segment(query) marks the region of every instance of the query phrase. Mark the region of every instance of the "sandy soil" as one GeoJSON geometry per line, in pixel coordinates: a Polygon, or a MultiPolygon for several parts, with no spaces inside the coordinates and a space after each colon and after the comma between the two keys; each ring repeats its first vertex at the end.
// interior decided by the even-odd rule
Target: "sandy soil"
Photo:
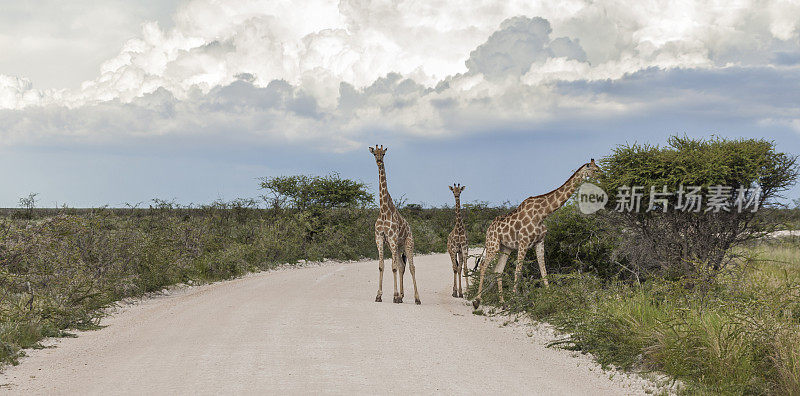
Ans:
{"type": "Polygon", "coordinates": [[[800,230],[781,230],[779,231],[775,231],[769,234],[768,233],[768,237],[777,238],[796,237],[800,237],[800,230]]]}
{"type": "MultiPolygon", "coordinates": [[[[404,304],[392,304],[391,270],[386,270],[384,302],[374,303],[378,274],[376,262],[334,263],[254,274],[237,280],[180,289],[165,295],[124,306],[103,322],[105,329],[78,333],[80,337],[55,340],[55,347],[31,351],[18,367],[8,367],[0,377],[0,393],[73,394],[150,394],[289,393],[379,394],[396,393],[427,394],[483,394],[493,392],[520,394],[642,394],[653,385],[636,377],[603,371],[586,356],[543,346],[554,337],[549,328],[518,324],[504,325],[505,319],[473,315],[465,300],[451,297],[452,273],[448,255],[417,256],[417,273],[422,305],[414,305],[412,289],[407,289],[404,304]]],[[[407,271],[407,286],[412,285],[407,271]]]]}

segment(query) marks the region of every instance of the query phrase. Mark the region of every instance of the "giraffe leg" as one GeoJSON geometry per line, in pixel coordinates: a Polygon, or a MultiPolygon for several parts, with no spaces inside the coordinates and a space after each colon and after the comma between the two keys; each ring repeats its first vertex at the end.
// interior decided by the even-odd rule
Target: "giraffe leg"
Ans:
{"type": "Polygon", "coordinates": [[[458,268],[458,263],[457,254],[451,247],[449,250],[449,254],[451,258],[454,279],[453,277],[453,292],[452,296],[457,297],[456,280],[458,268]]]}
{"type": "Polygon", "coordinates": [[[524,244],[520,242],[517,254],[517,259],[514,276],[514,292],[517,293],[519,292],[519,280],[521,273],[521,271],[526,253],[527,250],[524,244]]]}
{"type": "Polygon", "coordinates": [[[377,295],[375,301],[380,303],[382,300],[382,287],[384,271],[384,251],[383,246],[384,240],[382,235],[376,234],[376,243],[378,251],[379,261],[379,285],[377,295]]]}
{"type": "Polygon", "coordinates": [[[547,277],[547,273],[545,265],[544,242],[544,238],[536,244],[536,254],[544,286],[549,288],[549,285],[547,277]]]}
{"type": "Polygon", "coordinates": [[[499,294],[500,301],[503,305],[505,303],[504,298],[502,282],[503,272],[509,256],[509,253],[505,251],[501,251],[497,264],[495,266],[494,271],[497,275],[498,294],[499,294]]]}
{"type": "MultiPolygon", "coordinates": [[[[467,258],[468,256],[466,247],[464,247],[461,254],[461,259],[460,263],[463,270],[463,277],[465,285],[465,289],[469,290],[469,281],[467,263],[467,258]]],[[[459,295],[459,297],[463,297],[463,293],[462,295],[459,295]]]]}
{"type": "Polygon", "coordinates": [[[397,255],[401,258],[398,262],[399,270],[399,278],[400,298],[400,303],[404,297],[404,276],[406,265],[407,257],[404,251],[404,247],[398,247],[399,250],[397,255]]]}
{"type": "Polygon", "coordinates": [[[390,240],[389,243],[392,256],[392,266],[394,285],[394,289],[393,302],[396,303],[402,302],[398,290],[397,276],[398,268],[398,260],[400,260],[397,253],[397,248],[396,243],[390,240]]]}
{"type": "Polygon", "coordinates": [[[497,254],[496,250],[491,251],[487,249],[481,262],[478,291],[476,298],[473,301],[473,305],[476,310],[480,305],[480,301],[482,293],[483,280],[484,278],[486,269],[497,254]]]}
{"type": "Polygon", "coordinates": [[[463,256],[460,255],[460,253],[455,253],[457,266],[454,269],[454,278],[457,277],[458,279],[458,291],[456,294],[455,285],[455,278],[454,281],[454,292],[453,297],[462,297],[463,295],[462,288],[461,269],[463,265],[463,256]]]}
{"type": "Polygon", "coordinates": [[[413,240],[409,239],[405,246],[405,250],[406,256],[408,260],[409,269],[411,274],[414,291],[415,302],[418,306],[421,304],[416,281],[415,277],[414,254],[414,249],[413,240]]]}

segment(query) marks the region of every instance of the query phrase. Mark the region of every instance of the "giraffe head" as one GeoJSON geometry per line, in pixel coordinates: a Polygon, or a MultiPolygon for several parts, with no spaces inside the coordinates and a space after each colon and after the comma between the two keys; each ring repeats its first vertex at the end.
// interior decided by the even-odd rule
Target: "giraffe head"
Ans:
{"type": "Polygon", "coordinates": [[[594,159],[590,159],[592,160],[588,163],[584,164],[579,170],[581,174],[581,179],[587,179],[595,177],[598,173],[602,173],[600,167],[596,164],[594,159]]]}
{"type": "Polygon", "coordinates": [[[451,186],[449,186],[450,189],[453,193],[455,198],[459,198],[461,193],[465,188],[465,186],[461,186],[460,184],[455,184],[451,186]]]}
{"type": "Polygon", "coordinates": [[[384,148],[381,144],[380,146],[376,145],[374,146],[376,147],[369,147],[370,152],[374,155],[376,160],[377,164],[383,164],[383,158],[385,154],[388,149],[388,147],[384,148]]]}

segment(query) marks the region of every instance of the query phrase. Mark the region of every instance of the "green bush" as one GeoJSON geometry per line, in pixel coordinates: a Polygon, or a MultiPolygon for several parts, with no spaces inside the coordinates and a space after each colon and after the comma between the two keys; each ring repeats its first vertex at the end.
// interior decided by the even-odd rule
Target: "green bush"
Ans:
{"type": "MultiPolygon", "coordinates": [[[[545,241],[545,253],[547,268],[551,273],[592,273],[606,279],[612,279],[618,277],[625,267],[615,260],[614,252],[617,242],[610,226],[601,217],[582,214],[574,203],[571,202],[559,209],[546,219],[548,230],[545,241]]],[[[528,256],[530,260],[534,259],[533,251],[529,251],[528,256]]],[[[538,266],[530,266],[538,270],[538,266]]]]}
{"type": "Polygon", "coordinates": [[[266,190],[272,195],[263,197],[274,208],[282,208],[289,207],[304,210],[315,208],[361,208],[366,207],[374,203],[374,196],[368,192],[365,183],[341,178],[339,174],[333,173],[327,176],[309,176],[301,175],[261,178],[261,188],[266,190]]]}
{"type": "Polygon", "coordinates": [[[610,223],[618,225],[618,253],[626,258],[637,278],[653,276],[668,276],[676,279],[685,276],[713,276],[713,272],[722,269],[734,259],[730,248],[759,237],[775,228],[776,224],[766,221],[766,215],[748,210],[710,211],[705,198],[699,212],[677,210],[679,196],[675,193],[666,198],[666,205],[653,200],[653,211],[644,211],[650,204],[650,186],[659,189],[663,186],[674,193],[684,186],[699,186],[704,196],[708,198],[709,186],[731,186],[731,192],[723,196],[732,204],[738,196],[737,188],[761,188],[760,196],[750,192],[746,197],[753,197],[762,211],[778,205],[776,201],[780,193],[793,186],[798,176],[797,157],[776,151],[773,142],[756,139],[742,139],[732,140],[721,138],[697,140],[672,136],[665,147],[633,144],[620,146],[601,161],[602,173],[600,179],[601,186],[611,196],[608,209],[615,208],[615,197],[620,188],[635,186],[645,187],[640,211],[606,211],[605,215],[610,223]]]}

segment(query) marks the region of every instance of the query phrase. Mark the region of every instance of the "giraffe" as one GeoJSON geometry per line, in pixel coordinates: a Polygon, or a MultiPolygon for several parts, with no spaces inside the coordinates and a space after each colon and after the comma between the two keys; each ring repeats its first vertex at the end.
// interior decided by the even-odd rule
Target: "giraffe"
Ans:
{"type": "Polygon", "coordinates": [[[389,147],[377,146],[368,148],[374,156],[378,167],[380,202],[380,213],[375,225],[375,239],[379,255],[379,286],[375,302],[382,302],[382,289],[384,266],[384,241],[388,242],[392,258],[392,270],[394,278],[394,303],[401,303],[404,296],[403,280],[406,262],[408,263],[414,287],[415,303],[421,304],[417,288],[413,258],[414,244],[413,238],[409,224],[400,214],[396,208],[388,191],[387,182],[383,159],[389,147]],[[399,294],[398,291],[398,269],[399,271],[399,294]]]}
{"type": "MultiPolygon", "coordinates": [[[[514,279],[514,290],[518,292],[518,284],[523,261],[527,250],[535,244],[536,256],[540,271],[545,287],[549,286],[545,267],[544,246],[544,240],[547,230],[544,224],[544,219],[564,204],[584,180],[594,176],[600,169],[592,158],[589,163],[583,165],[560,187],[548,193],[527,198],[514,210],[508,214],[499,216],[493,220],[487,230],[485,248],[482,257],[476,262],[481,265],[478,292],[477,296],[473,301],[473,306],[477,309],[480,304],[484,275],[487,268],[495,258],[499,255],[494,271],[498,274],[502,274],[509,255],[513,250],[517,249],[517,258],[514,279]]],[[[504,302],[503,295],[502,276],[497,276],[497,284],[501,302],[504,302]]]]}
{"type": "Polygon", "coordinates": [[[452,263],[454,275],[453,288],[453,297],[463,297],[462,288],[462,279],[461,272],[463,267],[463,278],[466,283],[465,288],[469,288],[468,284],[467,269],[466,263],[468,247],[468,241],[461,213],[460,198],[460,194],[466,187],[459,184],[455,184],[449,187],[455,198],[455,225],[448,237],[447,244],[447,250],[450,255],[452,263]]]}

